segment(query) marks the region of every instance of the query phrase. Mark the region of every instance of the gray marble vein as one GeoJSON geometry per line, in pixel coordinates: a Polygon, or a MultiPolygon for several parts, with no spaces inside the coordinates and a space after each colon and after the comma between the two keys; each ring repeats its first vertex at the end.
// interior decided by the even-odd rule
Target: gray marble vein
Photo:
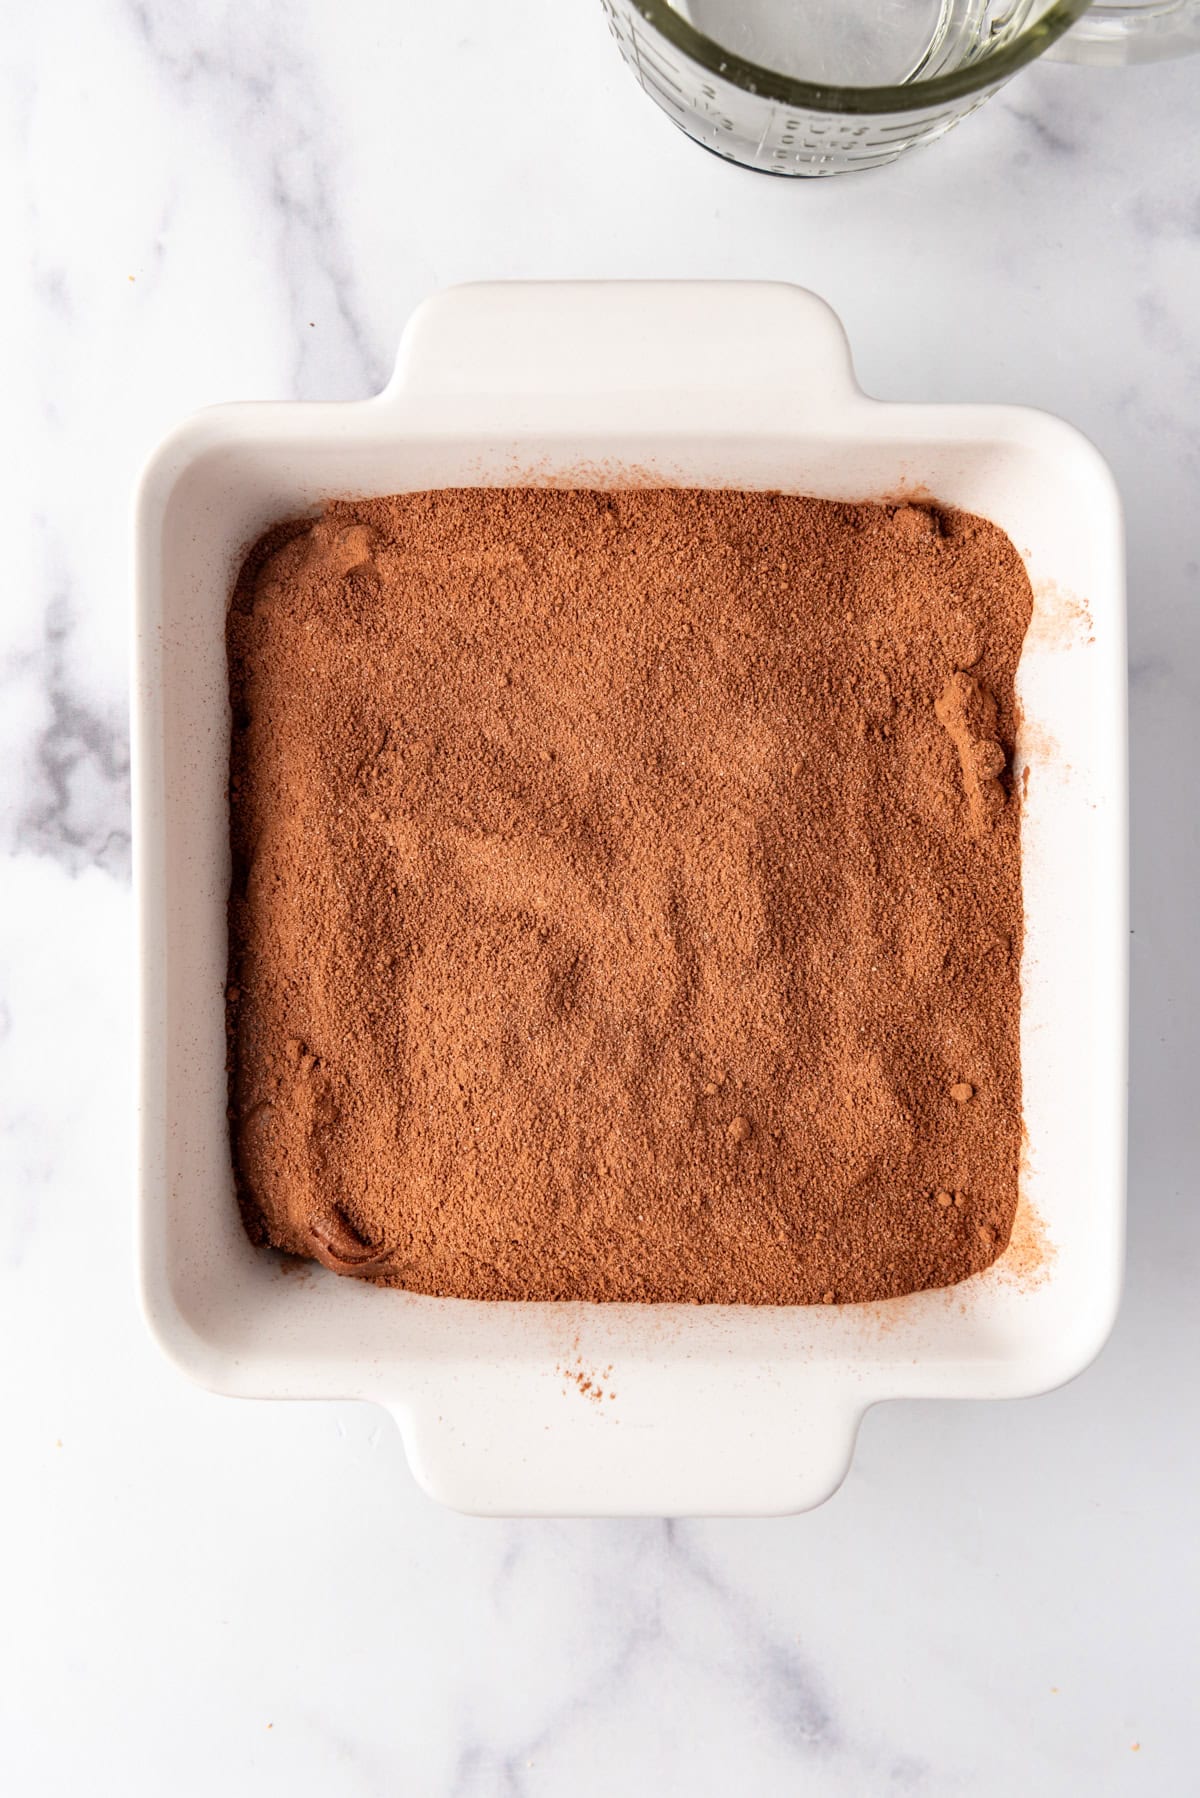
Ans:
{"type": "Polygon", "coordinates": [[[52,857],[70,873],[94,866],[123,879],[128,877],[130,849],[128,734],[123,707],[101,711],[73,687],[67,653],[71,632],[70,602],[65,591],[53,585],[46,599],[43,640],[34,663],[44,719],[33,734],[29,783],[19,798],[14,837],[16,847],[52,857]]]}
{"type": "Polygon", "coordinates": [[[339,384],[338,397],[353,397],[378,391],[387,376],[387,360],[370,340],[356,302],[356,276],[339,224],[337,165],[341,121],[334,117],[311,49],[305,54],[303,24],[289,8],[226,8],[207,18],[191,7],[134,0],[128,12],[158,79],[177,102],[197,114],[202,130],[234,143],[239,173],[267,227],[274,269],[284,291],[289,337],[293,346],[292,385],[296,397],[322,397],[331,381],[339,384]],[[318,315],[323,329],[314,335],[318,315]]]}
{"type": "Polygon", "coordinates": [[[1060,157],[1068,157],[1077,153],[1080,146],[1034,110],[1017,105],[1008,95],[1011,89],[1000,98],[998,103],[1009,117],[1017,121],[1032,138],[1038,147],[1060,157]]]}

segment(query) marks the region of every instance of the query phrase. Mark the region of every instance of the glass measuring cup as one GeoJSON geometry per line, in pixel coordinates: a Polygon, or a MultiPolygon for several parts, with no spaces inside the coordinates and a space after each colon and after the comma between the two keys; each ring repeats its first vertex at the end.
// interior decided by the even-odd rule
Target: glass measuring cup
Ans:
{"type": "Polygon", "coordinates": [[[1200,48],[1200,0],[1142,0],[1142,4],[1088,4],[1088,0],[601,0],[622,55],[645,90],[685,133],[713,152],[750,168],[788,176],[819,176],[883,165],[915,145],[934,141],[996,91],[1012,74],[1045,51],[1065,60],[1107,64],[1183,54],[1200,48]]]}

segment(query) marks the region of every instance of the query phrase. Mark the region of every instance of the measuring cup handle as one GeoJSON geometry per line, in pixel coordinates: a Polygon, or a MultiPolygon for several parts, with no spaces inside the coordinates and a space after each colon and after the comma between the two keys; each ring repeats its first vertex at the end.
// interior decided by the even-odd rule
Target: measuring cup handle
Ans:
{"type": "Polygon", "coordinates": [[[513,399],[535,402],[539,420],[560,400],[568,410],[575,395],[610,396],[626,426],[637,421],[636,395],[653,396],[655,416],[645,422],[661,425],[664,401],[683,424],[692,406],[744,408],[747,398],[807,415],[858,397],[848,344],[837,315],[818,297],[801,288],[777,282],[520,282],[468,285],[444,291],[422,304],[403,333],[395,374],[383,398],[404,402],[506,399],[511,419],[513,399]]]}
{"type": "Polygon", "coordinates": [[[1200,0],[1174,0],[1174,4],[1134,5],[1100,3],[1091,5],[1081,19],[1045,53],[1051,58],[1078,64],[1106,66],[1174,58],[1200,51],[1200,0]]]}

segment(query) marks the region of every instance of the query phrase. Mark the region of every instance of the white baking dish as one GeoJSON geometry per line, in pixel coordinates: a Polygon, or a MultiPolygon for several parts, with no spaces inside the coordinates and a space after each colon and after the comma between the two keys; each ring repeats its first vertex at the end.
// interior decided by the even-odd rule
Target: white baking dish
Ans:
{"type": "Polygon", "coordinates": [[[152,457],[139,496],[134,778],[142,973],[140,1285],[150,1326],[172,1359],[201,1382],[232,1395],[371,1398],[397,1416],[416,1475],[433,1495],[467,1510],[503,1513],[768,1513],[811,1507],[837,1487],[866,1406],[893,1397],[1005,1397],[1041,1392],[1073,1376],[1096,1354],[1115,1317],[1122,1259],[1126,969],[1125,674],[1121,519],[1112,479],[1094,448],[1063,422],[1014,408],[877,404],[857,390],[841,326],[818,298],[784,285],[616,284],[478,286],[432,299],[410,321],[388,390],[364,404],[229,405],[192,417],[152,457]],[[1030,770],[1024,822],[1023,1062],[1028,1150],[1015,1243],[991,1270],[955,1288],[862,1307],[785,1309],[490,1304],[395,1294],[323,1271],[292,1272],[245,1240],[233,1198],[225,1114],[224,984],[227,886],[225,609],[241,552],[264,526],[336,496],[444,486],[549,481],[580,485],[656,482],[788,490],[841,499],[923,492],[985,515],[1007,530],[1028,564],[1037,604],[1018,679],[1024,715],[1018,757],[1030,770]],[[578,1375],[602,1377],[603,1399],[584,1392],[578,1375]]]}

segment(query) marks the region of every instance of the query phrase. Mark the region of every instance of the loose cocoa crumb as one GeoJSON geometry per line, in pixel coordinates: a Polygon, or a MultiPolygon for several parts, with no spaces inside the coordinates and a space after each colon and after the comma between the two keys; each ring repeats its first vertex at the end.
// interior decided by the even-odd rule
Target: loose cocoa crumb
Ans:
{"type": "Polygon", "coordinates": [[[1022,932],[1018,806],[1008,799],[1016,665],[1032,602],[1022,563],[1000,530],[959,512],[825,503],[773,494],[464,489],[344,504],[270,534],[247,559],[228,622],[232,709],[231,1112],[240,1200],[252,1236],[378,1284],[466,1297],[806,1304],[855,1302],[954,1282],[987,1265],[1005,1244],[1015,1208],[1020,1145],[1019,974],[1022,932]],[[950,1231],[928,1195],[969,1183],[986,1229],[950,1231]],[[964,1066],[988,1095],[988,1105],[945,1106],[964,1066]],[[724,1123],[709,1086],[737,1093],[740,1109],[724,1123]]]}
{"type": "Polygon", "coordinates": [[[939,1190],[935,1195],[936,1202],[939,1207],[944,1208],[951,1206],[953,1199],[951,1192],[944,1190],[939,1190]]]}
{"type": "Polygon", "coordinates": [[[730,1140],[736,1144],[740,1144],[749,1141],[753,1134],[753,1126],[749,1119],[739,1114],[731,1120],[727,1128],[727,1134],[730,1140]]]}
{"type": "MultiPolygon", "coordinates": [[[[605,1368],[603,1374],[589,1373],[579,1365],[565,1368],[560,1365],[556,1370],[583,1396],[596,1403],[602,1402],[605,1396],[604,1382],[611,1374],[612,1370],[611,1366],[605,1368]]],[[[615,1399],[616,1393],[610,1390],[606,1395],[610,1400],[615,1399]]],[[[568,1390],[564,1386],[563,1393],[568,1390]]]]}
{"type": "Polygon", "coordinates": [[[974,1097],[974,1087],[970,1084],[963,1081],[952,1086],[949,1093],[956,1103],[965,1104],[974,1097]]]}

